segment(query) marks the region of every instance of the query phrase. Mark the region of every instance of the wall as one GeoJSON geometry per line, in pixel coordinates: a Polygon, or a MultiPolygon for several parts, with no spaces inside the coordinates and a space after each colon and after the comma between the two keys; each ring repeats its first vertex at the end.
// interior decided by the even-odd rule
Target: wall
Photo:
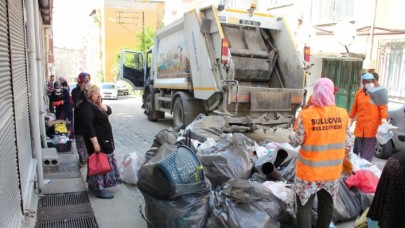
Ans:
{"type": "Polygon", "coordinates": [[[77,67],[82,66],[83,66],[83,62],[84,60],[80,53],[81,53],[79,49],[73,49],[61,48],[55,47],[54,49],[55,57],[56,55],[54,66],[55,64],[54,73],[55,77],[56,75],[56,80],[61,76],[62,76],[69,82],[67,83],[72,83],[76,82],[77,77],[80,71],[82,71],[77,67]]]}

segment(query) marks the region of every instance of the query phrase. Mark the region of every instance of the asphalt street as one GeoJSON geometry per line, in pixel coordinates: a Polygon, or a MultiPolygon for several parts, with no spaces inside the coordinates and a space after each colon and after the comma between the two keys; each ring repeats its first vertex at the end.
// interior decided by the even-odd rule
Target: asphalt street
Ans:
{"type": "MultiPolygon", "coordinates": [[[[156,134],[161,130],[170,127],[172,123],[172,119],[169,114],[166,118],[157,122],[149,122],[141,109],[141,99],[132,95],[121,96],[116,100],[109,100],[103,101],[112,108],[112,114],[110,117],[116,146],[115,153],[117,161],[121,162],[125,154],[135,152],[143,160],[145,153],[150,147],[156,134]]],[[[92,193],[88,194],[98,223],[100,228],[125,228],[132,227],[141,228],[148,227],[139,210],[143,205],[143,196],[135,185],[123,184],[109,190],[114,193],[115,198],[111,200],[99,199],[95,197],[92,193]]],[[[260,132],[251,134],[250,137],[257,138],[257,142],[264,140],[281,141],[287,137],[289,132],[285,130],[278,130],[274,132],[269,132],[265,136],[260,132]]],[[[336,227],[341,228],[345,228],[354,227],[354,221],[337,224],[336,227]]],[[[84,179],[85,177],[86,168],[82,168],[81,171],[84,179]]],[[[375,162],[385,163],[385,161],[376,159],[375,162]]]]}

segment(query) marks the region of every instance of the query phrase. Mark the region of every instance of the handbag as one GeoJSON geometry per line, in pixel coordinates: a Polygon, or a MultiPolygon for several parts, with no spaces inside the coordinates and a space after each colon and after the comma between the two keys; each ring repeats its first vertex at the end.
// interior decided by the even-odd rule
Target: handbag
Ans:
{"type": "Polygon", "coordinates": [[[95,152],[89,156],[88,161],[88,176],[102,175],[107,173],[111,171],[112,170],[107,154],[100,152],[95,152]]]}

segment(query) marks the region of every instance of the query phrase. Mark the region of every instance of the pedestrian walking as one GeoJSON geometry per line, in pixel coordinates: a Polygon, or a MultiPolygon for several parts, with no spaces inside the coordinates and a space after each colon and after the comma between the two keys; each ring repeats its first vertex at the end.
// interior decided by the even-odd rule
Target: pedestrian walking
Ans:
{"type": "Polygon", "coordinates": [[[346,110],[335,105],[334,90],[333,82],[327,78],[321,78],[316,81],[312,98],[313,106],[301,111],[298,117],[296,131],[290,137],[292,145],[301,145],[298,155],[296,165],[296,175],[293,187],[294,194],[295,192],[297,225],[301,228],[312,228],[311,216],[314,199],[316,194],[318,200],[318,218],[316,222],[316,228],[327,228],[331,224],[333,213],[333,205],[338,193],[339,181],[341,174],[344,159],[350,160],[351,142],[351,137],[349,129],[349,118],[346,110]]]}
{"type": "Polygon", "coordinates": [[[82,121],[84,132],[84,140],[88,154],[89,155],[95,152],[107,153],[112,170],[107,174],[91,176],[87,175],[88,189],[93,190],[97,198],[109,199],[114,198],[113,194],[105,190],[105,188],[112,187],[122,183],[117,166],[117,162],[114,155],[114,147],[115,149],[113,134],[111,125],[109,121],[109,116],[112,112],[110,107],[102,103],[101,97],[98,86],[91,84],[87,84],[84,88],[84,95],[85,99],[80,106],[80,117],[82,121]]]}
{"type": "Polygon", "coordinates": [[[397,152],[389,158],[383,169],[373,200],[368,212],[367,217],[378,222],[379,227],[384,228],[405,227],[405,178],[405,152],[397,152]]]}
{"type": "Polygon", "coordinates": [[[359,89],[356,93],[349,117],[350,117],[350,121],[349,119],[350,126],[353,122],[354,118],[356,118],[356,125],[354,133],[356,140],[358,152],[361,158],[371,161],[373,157],[376,143],[376,135],[378,126],[382,123],[386,123],[388,114],[387,113],[387,104],[382,105],[378,106],[372,102],[370,97],[366,91],[375,87],[375,82],[374,77],[371,73],[367,73],[362,75],[362,83],[363,87],[359,89]]]}
{"type": "Polygon", "coordinates": [[[84,142],[83,136],[84,132],[82,120],[80,117],[80,104],[85,100],[83,91],[84,87],[90,82],[91,75],[85,72],[81,72],[77,78],[77,86],[73,89],[71,94],[73,103],[74,113],[74,119],[73,121],[75,142],[79,157],[80,166],[83,166],[86,162],[88,157],[87,152],[86,146],[84,142]]]}

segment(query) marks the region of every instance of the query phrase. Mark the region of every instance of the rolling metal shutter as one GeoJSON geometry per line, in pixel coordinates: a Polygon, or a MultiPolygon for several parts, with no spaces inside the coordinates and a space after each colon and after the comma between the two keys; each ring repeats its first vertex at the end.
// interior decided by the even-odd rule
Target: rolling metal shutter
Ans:
{"type": "Polygon", "coordinates": [[[22,215],[21,204],[21,192],[19,186],[19,181],[17,161],[17,154],[15,136],[15,123],[13,113],[13,100],[11,82],[11,68],[10,63],[9,40],[8,36],[9,32],[7,6],[6,0],[0,0],[0,85],[0,159],[1,163],[0,170],[0,206],[0,227],[20,227],[22,215]]]}
{"type": "Polygon", "coordinates": [[[23,4],[22,0],[9,0],[9,6],[10,48],[12,81],[14,104],[14,110],[15,126],[17,142],[18,161],[19,167],[21,193],[23,202],[22,201],[23,208],[27,208],[26,206],[29,202],[23,197],[30,195],[29,191],[32,191],[29,178],[31,177],[30,172],[32,172],[32,163],[33,157],[31,132],[30,113],[28,97],[29,92],[28,87],[26,41],[23,4]]]}

